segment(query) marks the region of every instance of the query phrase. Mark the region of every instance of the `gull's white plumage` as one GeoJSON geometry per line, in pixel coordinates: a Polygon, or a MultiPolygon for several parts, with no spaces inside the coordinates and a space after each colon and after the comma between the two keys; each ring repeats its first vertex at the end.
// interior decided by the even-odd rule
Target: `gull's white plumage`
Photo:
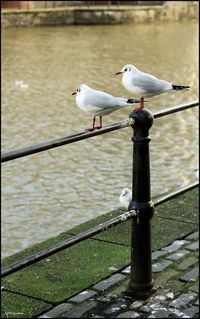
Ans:
{"type": "Polygon", "coordinates": [[[124,66],[121,72],[123,72],[122,82],[125,88],[136,96],[139,97],[143,96],[150,97],[172,90],[173,90],[172,84],[171,83],[164,80],[161,80],[152,75],[143,72],[137,69],[135,66],[131,65],[126,65],[128,66],[124,66]]]}
{"type": "Polygon", "coordinates": [[[135,97],[139,97],[141,98],[141,102],[140,107],[136,110],[138,111],[144,107],[144,97],[150,97],[161,94],[166,92],[173,91],[184,90],[189,88],[189,86],[175,85],[167,81],[160,79],[159,79],[152,75],[141,71],[134,66],[135,65],[128,64],[124,66],[120,72],[116,72],[115,74],[122,74],[122,83],[125,88],[130,92],[134,94],[135,97]]]}
{"type": "Polygon", "coordinates": [[[122,206],[126,208],[127,210],[132,199],[132,192],[127,188],[123,188],[120,197],[119,195],[119,200],[122,206]]]}
{"type": "Polygon", "coordinates": [[[121,97],[116,97],[102,91],[95,90],[91,88],[87,85],[86,84],[82,84],[78,86],[76,91],[71,94],[76,95],[76,103],[77,105],[82,111],[93,114],[94,118],[93,119],[93,127],[88,130],[93,130],[96,128],[101,128],[102,126],[102,116],[109,114],[121,108],[129,106],[139,102],[139,100],[129,99],[121,97]],[[95,126],[95,119],[96,115],[100,117],[100,126],[96,127],[95,126]]]}

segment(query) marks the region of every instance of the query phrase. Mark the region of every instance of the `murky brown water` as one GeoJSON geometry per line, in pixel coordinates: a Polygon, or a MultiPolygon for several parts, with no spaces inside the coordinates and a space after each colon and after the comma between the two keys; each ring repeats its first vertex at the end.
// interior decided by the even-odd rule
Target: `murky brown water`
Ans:
{"type": "MultiPolygon", "coordinates": [[[[86,83],[92,87],[119,96],[132,97],[123,87],[120,78],[113,76],[114,72],[119,71],[124,64],[130,63],[145,71],[177,84],[190,85],[191,91],[165,94],[151,99],[147,107],[153,111],[197,99],[198,76],[197,67],[198,62],[197,23],[176,23],[148,25],[86,26],[45,27],[3,30],[2,37],[2,148],[4,152],[81,131],[91,125],[91,117],[83,113],[79,110],[71,93],[79,84],[86,83]]],[[[19,159],[2,165],[2,256],[8,256],[33,244],[67,230],[76,225],[120,206],[118,199],[123,187],[131,187],[132,145],[131,138],[132,132],[130,127],[119,131],[19,159]]],[[[150,132],[151,138],[151,167],[152,195],[161,194],[189,184],[195,181],[194,171],[198,161],[198,107],[156,120],[150,132]]],[[[125,108],[103,118],[106,124],[126,119],[132,109],[125,108]]]]}

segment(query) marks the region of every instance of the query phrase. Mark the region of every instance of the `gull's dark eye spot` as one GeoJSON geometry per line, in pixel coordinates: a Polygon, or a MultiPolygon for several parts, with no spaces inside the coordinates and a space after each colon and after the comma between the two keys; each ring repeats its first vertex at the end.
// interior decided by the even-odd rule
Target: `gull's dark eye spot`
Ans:
{"type": "Polygon", "coordinates": [[[127,68],[125,68],[124,70],[126,73],[127,69],[127,68]]]}

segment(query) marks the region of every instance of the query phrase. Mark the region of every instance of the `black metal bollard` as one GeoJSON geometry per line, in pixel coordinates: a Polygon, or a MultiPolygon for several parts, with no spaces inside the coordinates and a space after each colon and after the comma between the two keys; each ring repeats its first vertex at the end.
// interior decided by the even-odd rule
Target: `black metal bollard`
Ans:
{"type": "Polygon", "coordinates": [[[153,123],[153,115],[148,109],[143,109],[138,112],[133,112],[128,116],[134,119],[135,122],[132,127],[134,131],[132,139],[133,141],[133,165],[132,188],[132,201],[129,206],[129,209],[133,209],[137,211],[137,218],[133,218],[132,223],[131,261],[131,268],[130,279],[127,291],[127,295],[143,298],[148,297],[153,287],[152,272],[151,249],[151,229],[150,220],[153,216],[154,210],[153,202],[151,201],[150,180],[150,170],[149,147],[150,138],[149,135],[149,130],[153,123]]]}

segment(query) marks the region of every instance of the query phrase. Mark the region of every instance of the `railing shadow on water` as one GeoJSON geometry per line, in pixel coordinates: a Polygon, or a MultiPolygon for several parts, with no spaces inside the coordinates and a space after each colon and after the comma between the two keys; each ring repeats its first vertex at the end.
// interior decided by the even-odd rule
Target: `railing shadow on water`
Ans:
{"type": "Polygon", "coordinates": [[[102,129],[89,132],[82,132],[71,135],[58,138],[16,150],[2,153],[1,158],[2,163],[57,147],[76,142],[96,136],[131,126],[133,129],[133,134],[132,138],[133,144],[132,192],[132,200],[126,212],[116,217],[94,227],[69,238],[57,244],[45,249],[5,267],[1,271],[1,278],[5,277],[36,262],[56,253],[95,235],[132,218],[131,261],[131,270],[129,283],[126,291],[128,295],[138,297],[148,297],[151,292],[153,287],[151,249],[151,228],[150,221],[154,214],[154,207],[155,207],[181,194],[198,186],[199,182],[195,183],[159,198],[153,203],[151,199],[149,144],[150,140],[149,131],[155,119],[194,107],[199,105],[199,101],[192,101],[192,102],[179,105],[156,112],[153,115],[149,110],[144,109],[139,112],[132,112],[127,120],[104,126],[102,129]]]}

